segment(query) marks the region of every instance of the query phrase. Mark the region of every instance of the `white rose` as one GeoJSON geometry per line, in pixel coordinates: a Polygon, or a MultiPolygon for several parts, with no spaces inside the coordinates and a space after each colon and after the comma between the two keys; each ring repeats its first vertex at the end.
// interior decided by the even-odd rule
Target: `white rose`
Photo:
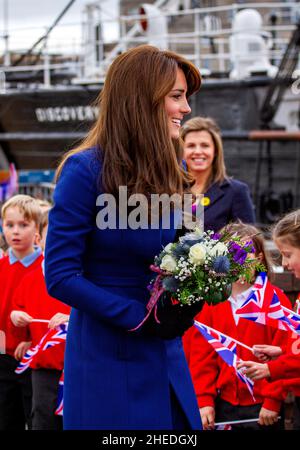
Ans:
{"type": "Polygon", "coordinates": [[[228,250],[225,244],[221,242],[218,242],[214,247],[210,249],[209,254],[212,257],[219,256],[223,256],[227,254],[228,252],[228,250]]]}
{"type": "Polygon", "coordinates": [[[202,264],[205,260],[206,254],[206,250],[204,246],[202,244],[198,243],[197,243],[190,248],[189,253],[189,259],[193,265],[198,265],[202,264]]]}
{"type": "Polygon", "coordinates": [[[177,267],[177,263],[175,259],[170,255],[165,255],[162,259],[160,266],[161,269],[169,272],[173,272],[175,271],[177,267]]]}
{"type": "Polygon", "coordinates": [[[165,252],[169,254],[169,252],[170,254],[172,249],[173,243],[170,243],[168,244],[167,245],[164,249],[165,252]]]}

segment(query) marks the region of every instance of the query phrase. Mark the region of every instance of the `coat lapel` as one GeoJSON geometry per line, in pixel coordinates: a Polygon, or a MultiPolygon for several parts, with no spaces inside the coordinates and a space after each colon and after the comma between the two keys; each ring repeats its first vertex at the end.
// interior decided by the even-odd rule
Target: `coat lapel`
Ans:
{"type": "Polygon", "coordinates": [[[204,204],[205,206],[204,205],[205,210],[209,209],[214,203],[225,195],[223,187],[229,182],[225,181],[223,183],[219,184],[220,183],[215,183],[209,187],[207,191],[204,195],[204,199],[206,198],[207,199],[204,204]]]}

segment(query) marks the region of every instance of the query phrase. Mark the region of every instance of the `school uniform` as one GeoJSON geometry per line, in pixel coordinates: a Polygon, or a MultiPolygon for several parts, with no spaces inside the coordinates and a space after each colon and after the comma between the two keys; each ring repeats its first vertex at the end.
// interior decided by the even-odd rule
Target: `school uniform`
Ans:
{"type": "Polygon", "coordinates": [[[291,352],[287,352],[287,353],[279,357],[275,360],[270,361],[267,363],[269,368],[271,381],[275,381],[281,379],[291,379],[300,377],[300,354],[295,354],[291,352]]]}
{"type": "MultiPolygon", "coordinates": [[[[218,355],[197,329],[193,327],[185,333],[183,340],[185,352],[196,392],[199,408],[207,406],[215,407],[216,413],[216,421],[234,420],[235,416],[241,418],[257,417],[261,406],[272,411],[279,412],[281,405],[281,396],[277,399],[273,397],[263,397],[262,388],[267,382],[263,380],[254,383],[254,400],[247,387],[236,375],[234,368],[227,365],[218,355]]],[[[202,310],[195,319],[251,347],[256,344],[265,344],[281,346],[284,350],[288,336],[286,332],[269,327],[238,317],[234,313],[244,302],[248,298],[251,288],[235,298],[231,297],[228,301],[212,306],[205,304],[202,310]]],[[[237,344],[237,356],[243,360],[257,360],[251,351],[237,344]]],[[[290,303],[287,298],[279,289],[275,288],[283,305],[290,307],[290,303]]],[[[254,424],[251,428],[258,426],[254,424]]]]}
{"type": "MultiPolygon", "coordinates": [[[[62,429],[62,418],[54,414],[57,407],[58,385],[64,364],[64,358],[65,344],[59,344],[40,353],[35,357],[30,366],[32,370],[32,387],[33,391],[32,404],[32,430],[57,430],[62,429]]],[[[14,298],[13,309],[24,311],[34,318],[49,320],[57,313],[70,314],[70,307],[49,296],[46,287],[43,270],[43,262],[40,267],[30,273],[23,279],[15,293],[14,298]]],[[[47,323],[33,322],[26,328],[28,335],[27,340],[32,341],[32,346],[37,345],[41,339],[49,330],[47,323]]]]}
{"type": "Polygon", "coordinates": [[[1,338],[0,371],[0,430],[24,430],[26,421],[30,428],[31,396],[31,375],[30,371],[21,375],[15,374],[15,370],[19,362],[14,358],[14,352],[19,343],[26,340],[26,333],[24,329],[14,330],[10,319],[14,293],[24,276],[29,273],[40,265],[43,258],[39,247],[32,254],[28,255],[19,261],[10,248],[7,255],[0,260],[0,322],[1,338]]]}
{"type": "Polygon", "coordinates": [[[299,417],[300,405],[300,369],[299,371],[300,363],[300,335],[294,332],[289,332],[289,339],[286,352],[281,356],[267,363],[271,369],[271,378],[268,378],[268,382],[263,388],[263,395],[270,397],[281,398],[283,402],[289,393],[294,394],[295,406],[298,410],[297,414],[299,417]],[[290,367],[289,372],[290,373],[293,377],[288,378],[279,378],[274,381],[275,375],[280,376],[287,376],[288,372],[285,368],[286,364],[285,354],[294,354],[296,358],[292,358],[292,364],[295,368],[293,374],[290,367]],[[280,362],[275,362],[283,359],[283,364],[280,362]],[[272,365],[268,364],[272,361],[272,365]],[[276,370],[272,370],[274,366],[276,370]],[[279,370],[275,367],[280,367],[279,370]]]}

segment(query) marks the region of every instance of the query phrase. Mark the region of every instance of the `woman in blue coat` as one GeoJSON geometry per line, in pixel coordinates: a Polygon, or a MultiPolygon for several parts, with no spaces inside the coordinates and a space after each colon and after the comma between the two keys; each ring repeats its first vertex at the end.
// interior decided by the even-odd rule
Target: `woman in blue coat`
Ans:
{"type": "Polygon", "coordinates": [[[46,252],[45,274],[49,294],[72,306],[66,347],[64,397],[64,429],[201,429],[201,423],[194,391],[183,351],[180,337],[192,323],[191,317],[183,317],[179,308],[172,307],[166,312],[158,309],[158,324],[153,317],[153,312],[145,323],[139,327],[147,313],[146,305],[149,299],[148,284],[153,275],[148,267],[164,246],[175,239],[175,213],[171,214],[173,226],[166,230],[162,227],[128,226],[134,212],[131,201],[127,213],[120,214],[126,202],[119,198],[119,187],[126,188],[130,200],[135,193],[149,199],[151,193],[182,194],[184,190],[184,174],[180,168],[179,133],[181,119],[191,111],[186,98],[200,88],[200,76],[196,67],[175,53],[160,50],[150,46],[140,46],[117,57],[110,67],[99,99],[100,117],[81,146],[66,155],[58,170],[58,180],[54,195],[54,206],[50,213],[46,252]]]}
{"type": "Polygon", "coordinates": [[[194,180],[191,189],[193,195],[202,194],[203,196],[201,200],[204,211],[204,229],[217,231],[224,227],[228,223],[233,222],[239,219],[245,223],[255,223],[255,213],[248,186],[243,182],[229,178],[226,173],[224,158],[222,141],[219,128],[212,118],[194,117],[186,122],[181,129],[181,136],[184,141],[184,160],[188,171],[192,176],[194,180]]]}

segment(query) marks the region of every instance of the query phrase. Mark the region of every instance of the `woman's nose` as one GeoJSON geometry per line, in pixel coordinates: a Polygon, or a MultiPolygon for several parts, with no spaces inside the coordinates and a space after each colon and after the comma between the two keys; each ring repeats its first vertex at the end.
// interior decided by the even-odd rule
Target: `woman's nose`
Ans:
{"type": "Polygon", "coordinates": [[[182,105],[181,110],[183,114],[187,114],[191,113],[191,109],[187,100],[188,99],[185,99],[182,105]]]}

